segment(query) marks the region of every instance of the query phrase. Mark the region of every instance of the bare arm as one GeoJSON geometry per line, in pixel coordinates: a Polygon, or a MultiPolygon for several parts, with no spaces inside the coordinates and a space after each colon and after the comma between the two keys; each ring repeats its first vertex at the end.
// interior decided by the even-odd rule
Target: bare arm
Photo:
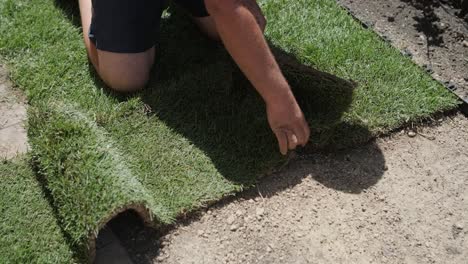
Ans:
{"type": "Polygon", "coordinates": [[[261,28],[255,15],[257,6],[254,0],[205,0],[208,11],[213,18],[220,37],[225,47],[243,72],[265,101],[270,125],[278,140],[281,153],[286,154],[288,148],[295,149],[297,145],[305,145],[310,135],[310,131],[303,114],[294,97],[289,86],[280,69],[265,39],[261,28]]]}

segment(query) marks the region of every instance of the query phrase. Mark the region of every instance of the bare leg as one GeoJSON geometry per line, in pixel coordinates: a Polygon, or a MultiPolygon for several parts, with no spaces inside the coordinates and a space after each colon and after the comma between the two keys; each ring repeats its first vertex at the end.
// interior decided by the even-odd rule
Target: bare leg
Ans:
{"type": "Polygon", "coordinates": [[[90,29],[92,14],[92,7],[91,0],[79,0],[80,15],[81,17],[82,27],[84,40],[88,55],[94,67],[97,69],[99,68],[98,57],[97,50],[95,46],[90,40],[88,36],[89,29],[90,29]]]}
{"type": "Polygon", "coordinates": [[[106,84],[113,89],[120,92],[132,92],[143,88],[149,78],[150,70],[154,62],[154,57],[155,51],[154,46],[145,52],[137,53],[117,53],[98,50],[88,36],[92,15],[92,4],[91,0],[79,0],[79,3],[84,40],[88,55],[97,72],[106,84]]]}

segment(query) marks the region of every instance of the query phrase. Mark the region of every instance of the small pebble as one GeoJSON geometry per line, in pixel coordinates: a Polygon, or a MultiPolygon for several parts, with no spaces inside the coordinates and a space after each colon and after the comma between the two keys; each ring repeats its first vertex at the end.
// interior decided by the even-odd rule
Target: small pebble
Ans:
{"type": "Polygon", "coordinates": [[[239,226],[235,224],[233,224],[232,226],[231,224],[230,231],[234,232],[235,231],[239,228],[239,226]]]}
{"type": "Polygon", "coordinates": [[[363,24],[365,27],[366,28],[373,28],[374,24],[373,22],[366,22],[363,24]]]}
{"type": "Polygon", "coordinates": [[[405,48],[402,52],[403,55],[408,57],[412,57],[413,55],[413,54],[409,49],[405,48]]]}
{"type": "Polygon", "coordinates": [[[425,64],[424,63],[423,68],[424,68],[426,72],[431,73],[433,73],[433,69],[431,65],[425,64]]]}
{"type": "Polygon", "coordinates": [[[464,47],[468,47],[468,41],[466,40],[465,39],[462,43],[464,47]]]}
{"type": "Polygon", "coordinates": [[[463,224],[460,222],[457,223],[456,224],[455,222],[454,227],[459,230],[463,230],[464,228],[463,224]]]}
{"type": "Polygon", "coordinates": [[[416,136],[416,132],[412,131],[408,131],[407,135],[412,138],[416,136]]]}
{"type": "Polygon", "coordinates": [[[231,225],[235,222],[236,218],[234,215],[230,215],[227,219],[226,222],[230,225],[231,225]]]}
{"type": "Polygon", "coordinates": [[[256,210],[256,215],[257,217],[261,217],[263,216],[265,211],[264,208],[260,207],[259,206],[256,210]]]}

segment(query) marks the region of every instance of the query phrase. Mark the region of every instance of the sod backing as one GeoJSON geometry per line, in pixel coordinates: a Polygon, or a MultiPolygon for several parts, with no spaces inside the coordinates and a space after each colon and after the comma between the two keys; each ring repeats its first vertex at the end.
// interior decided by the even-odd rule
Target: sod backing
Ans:
{"type": "MultiPolygon", "coordinates": [[[[85,260],[93,255],[93,241],[100,227],[118,212],[131,208],[138,210],[142,217],[157,224],[170,224],[179,215],[252,185],[260,175],[264,175],[285,161],[278,152],[274,137],[267,124],[263,103],[220,45],[203,38],[182,10],[172,7],[164,14],[157,49],[157,59],[151,82],[145,90],[134,96],[116,95],[106,89],[88,63],[81,35],[75,1],[31,0],[0,0],[0,53],[7,62],[14,82],[26,91],[30,104],[28,133],[39,178],[48,192],[60,226],[75,252],[85,260]]],[[[269,1],[259,1],[269,22],[266,34],[312,128],[311,149],[350,146],[361,143],[406,123],[428,117],[435,112],[456,108],[457,100],[438,83],[369,30],[364,29],[332,0],[269,1]]]]}

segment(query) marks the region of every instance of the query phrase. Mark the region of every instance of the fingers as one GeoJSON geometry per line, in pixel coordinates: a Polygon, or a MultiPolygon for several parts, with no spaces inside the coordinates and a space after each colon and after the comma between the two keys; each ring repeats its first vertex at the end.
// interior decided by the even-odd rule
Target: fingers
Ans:
{"type": "Polygon", "coordinates": [[[298,138],[294,132],[295,131],[286,130],[286,133],[288,141],[288,147],[290,150],[294,150],[297,147],[298,143],[298,138]]]}
{"type": "Polygon", "coordinates": [[[280,152],[284,155],[286,155],[288,150],[294,150],[298,146],[304,146],[308,143],[310,135],[310,130],[307,123],[304,121],[305,124],[294,127],[294,129],[278,129],[274,131],[279,144],[280,152]]]}
{"type": "Polygon", "coordinates": [[[304,146],[305,146],[308,140],[308,137],[306,135],[306,130],[301,126],[297,126],[294,130],[294,132],[297,138],[297,145],[304,146]]]}
{"type": "Polygon", "coordinates": [[[304,119],[302,122],[294,127],[294,131],[292,132],[296,135],[297,141],[297,145],[303,146],[303,147],[308,143],[310,135],[310,130],[308,125],[306,121],[304,119]]]}
{"type": "Polygon", "coordinates": [[[285,131],[279,130],[275,130],[274,133],[278,141],[280,152],[282,155],[286,155],[288,150],[288,143],[287,134],[283,132],[285,131]]]}

